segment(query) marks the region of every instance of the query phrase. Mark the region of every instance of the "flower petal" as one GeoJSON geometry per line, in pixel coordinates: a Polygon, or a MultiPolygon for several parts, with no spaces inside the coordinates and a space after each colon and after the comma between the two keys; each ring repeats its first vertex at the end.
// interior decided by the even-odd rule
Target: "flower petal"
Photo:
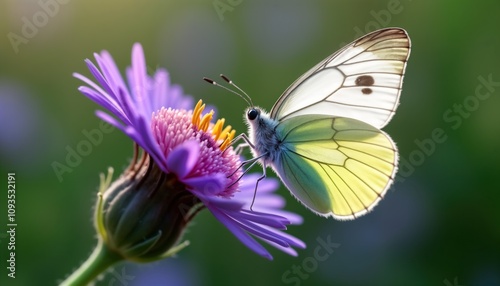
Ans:
{"type": "Polygon", "coordinates": [[[241,210],[238,214],[238,216],[242,219],[255,222],[260,224],[264,224],[278,229],[286,229],[286,225],[290,223],[288,219],[284,217],[279,216],[267,213],[258,212],[252,211],[241,210]]]}
{"type": "Polygon", "coordinates": [[[134,43],[132,50],[132,65],[130,71],[132,71],[127,73],[131,92],[136,102],[142,110],[147,105],[146,101],[149,101],[148,95],[149,91],[149,85],[146,67],[145,58],[142,46],[138,43],[134,43]]]}
{"type": "MultiPolygon", "coordinates": [[[[110,87],[116,99],[116,95],[120,89],[125,91],[128,93],[128,89],[111,55],[106,51],[101,51],[100,55],[96,55],[95,57],[100,69],[101,69],[103,74],[107,80],[110,83],[110,87]]],[[[126,95],[130,96],[129,94],[126,95]]]]}
{"type": "Polygon", "coordinates": [[[213,196],[219,193],[224,191],[226,186],[226,179],[225,174],[219,173],[209,175],[193,177],[189,178],[184,178],[183,182],[191,188],[197,195],[206,196],[213,196]]]}
{"type": "Polygon", "coordinates": [[[167,158],[167,167],[170,171],[178,176],[178,178],[182,179],[188,174],[189,174],[197,162],[199,158],[199,145],[195,140],[190,140],[175,147],[169,154],[167,158]]]}
{"type": "Polygon", "coordinates": [[[213,209],[209,208],[213,215],[231,231],[241,242],[253,251],[262,256],[270,260],[273,259],[272,255],[260,244],[248,234],[244,231],[229,217],[224,213],[217,209],[213,209]]]}
{"type": "Polygon", "coordinates": [[[213,196],[205,196],[198,194],[197,195],[203,202],[205,206],[210,207],[215,209],[216,208],[224,212],[239,211],[243,208],[243,203],[233,200],[226,198],[219,197],[213,196]]]}

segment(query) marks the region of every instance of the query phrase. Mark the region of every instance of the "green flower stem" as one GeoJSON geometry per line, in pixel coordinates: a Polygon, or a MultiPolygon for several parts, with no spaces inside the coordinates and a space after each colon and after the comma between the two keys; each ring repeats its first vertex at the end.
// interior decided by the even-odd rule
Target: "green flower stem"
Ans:
{"type": "Polygon", "coordinates": [[[109,249],[100,239],[96,247],[90,257],[73,273],[60,284],[62,286],[71,286],[88,285],[101,274],[109,267],[119,261],[124,260],[121,256],[109,249]]]}

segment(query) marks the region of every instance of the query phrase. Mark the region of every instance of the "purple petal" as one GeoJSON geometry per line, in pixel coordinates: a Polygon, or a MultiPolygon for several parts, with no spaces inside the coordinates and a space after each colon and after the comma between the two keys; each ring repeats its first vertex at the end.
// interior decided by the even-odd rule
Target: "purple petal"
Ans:
{"type": "MultiPolygon", "coordinates": [[[[255,196],[254,207],[256,206],[260,209],[270,209],[281,208],[285,206],[286,202],[284,198],[276,194],[272,193],[265,193],[261,192],[260,185],[255,196]]],[[[252,192],[242,190],[242,191],[235,196],[235,200],[236,199],[247,202],[247,207],[249,208],[254,198],[254,190],[250,191],[252,192]]]]}
{"type": "Polygon", "coordinates": [[[134,108],[136,107],[132,100],[127,96],[125,91],[119,88],[118,93],[118,98],[121,103],[121,106],[125,115],[128,119],[129,120],[131,125],[135,123],[134,119],[140,117],[141,114],[137,112],[138,111],[134,108]]]}
{"type": "Polygon", "coordinates": [[[290,223],[287,218],[267,213],[258,212],[252,211],[241,210],[241,212],[237,214],[240,219],[245,220],[252,221],[260,224],[264,224],[278,229],[286,229],[286,225],[290,223]]]}
{"type": "MultiPolygon", "coordinates": [[[[164,70],[157,70],[154,75],[153,90],[154,92],[152,98],[152,104],[151,109],[156,110],[160,109],[163,105],[167,103],[167,100],[172,97],[170,96],[167,97],[167,86],[169,86],[169,80],[168,73],[164,70]]],[[[165,106],[170,106],[169,104],[165,106]]]]}
{"type": "Polygon", "coordinates": [[[262,225],[257,224],[253,221],[249,220],[246,221],[239,219],[237,215],[235,215],[234,218],[244,229],[258,237],[269,241],[273,241],[283,246],[293,246],[303,248],[305,247],[305,244],[300,240],[294,237],[276,229],[274,227],[270,227],[265,225],[261,226],[262,225]]]}
{"type": "MultiPolygon", "coordinates": [[[[87,84],[98,93],[102,95],[101,96],[108,99],[109,100],[113,100],[113,97],[112,97],[100,87],[97,85],[92,81],[86,77],[78,73],[73,73],[73,76],[76,78],[81,80],[87,84]]],[[[82,88],[81,86],[80,88],[82,88]]]]}
{"type": "Polygon", "coordinates": [[[267,241],[271,241],[284,247],[289,247],[289,244],[278,236],[275,231],[271,231],[260,226],[249,221],[242,221],[235,219],[235,222],[244,230],[259,238],[267,241]]]}
{"type": "Polygon", "coordinates": [[[284,247],[271,241],[265,240],[263,240],[263,241],[272,246],[290,255],[295,257],[299,255],[298,254],[296,250],[291,247],[284,247]]]}
{"type": "Polygon", "coordinates": [[[276,231],[280,236],[290,244],[290,246],[297,247],[303,249],[307,248],[306,247],[306,244],[301,240],[287,233],[280,231],[276,231]]]}
{"type": "Polygon", "coordinates": [[[149,135],[151,131],[146,127],[147,125],[142,117],[137,118],[135,126],[128,125],[122,129],[124,133],[132,139],[148,153],[152,157],[155,162],[164,172],[168,173],[169,171],[166,166],[166,161],[157,144],[152,135],[149,135]]]}
{"type": "Polygon", "coordinates": [[[95,112],[96,116],[104,121],[125,132],[126,125],[124,125],[113,117],[106,113],[100,110],[96,110],[95,112]]]}
{"type": "Polygon", "coordinates": [[[183,182],[191,188],[194,192],[198,193],[202,196],[213,196],[225,190],[226,183],[226,178],[224,174],[220,173],[213,174],[204,176],[199,176],[188,178],[183,178],[183,182]]]}
{"type": "MultiPolygon", "coordinates": [[[[99,65],[103,70],[104,76],[109,77],[108,80],[114,84],[115,88],[114,90],[115,94],[118,92],[118,89],[128,90],[128,89],[118,68],[116,65],[114,60],[111,55],[106,51],[102,51],[100,55],[102,63],[99,63],[99,65]]],[[[126,95],[130,96],[128,93],[128,91],[126,95]]]]}
{"type": "Polygon", "coordinates": [[[123,90],[127,90],[127,87],[125,85],[113,59],[107,51],[103,51],[100,55],[95,55],[95,58],[100,69],[105,78],[110,83],[109,87],[110,91],[108,91],[117,101],[118,90],[122,89],[123,90]]]}
{"type": "Polygon", "coordinates": [[[225,214],[216,209],[209,208],[213,215],[222,223],[245,245],[253,251],[262,256],[272,261],[272,256],[265,248],[249,235],[244,231],[230,218],[225,214]]]}
{"type": "Polygon", "coordinates": [[[239,211],[243,208],[243,203],[233,200],[226,198],[217,197],[212,195],[208,196],[205,196],[198,194],[197,195],[203,202],[205,206],[218,209],[225,212],[239,211]]]}
{"type": "Polygon", "coordinates": [[[130,122],[126,116],[123,112],[122,108],[111,98],[106,97],[102,97],[99,93],[91,88],[84,86],[80,86],[79,91],[83,94],[87,96],[87,97],[108,110],[117,117],[123,122],[125,123],[129,123],[130,122]]]}
{"type": "Polygon", "coordinates": [[[145,59],[143,49],[139,43],[134,43],[132,50],[132,76],[133,77],[129,78],[130,88],[138,103],[141,104],[146,100],[145,96],[147,95],[147,73],[145,59]]]}
{"type": "MultiPolygon", "coordinates": [[[[240,184],[240,188],[242,195],[249,194],[253,197],[253,193],[255,188],[255,186],[257,179],[261,176],[258,174],[250,174],[246,176],[241,180],[240,184]]],[[[277,179],[271,178],[266,178],[266,179],[260,182],[258,188],[258,193],[265,193],[274,192],[279,186],[279,182],[277,179]]]]}
{"type": "Polygon", "coordinates": [[[286,218],[290,223],[291,224],[295,225],[299,225],[303,223],[303,217],[297,214],[283,210],[274,208],[275,209],[263,210],[263,211],[274,214],[275,215],[281,216],[286,218]]]}
{"type": "Polygon", "coordinates": [[[194,140],[190,140],[179,145],[174,148],[169,154],[167,158],[167,167],[171,172],[175,174],[182,180],[188,173],[190,173],[197,162],[199,158],[199,154],[200,150],[199,147],[199,143],[194,140]]]}
{"type": "MultiPolygon", "coordinates": [[[[114,92],[112,88],[107,81],[105,76],[103,76],[100,70],[88,59],[84,61],[86,63],[89,70],[94,77],[98,82],[105,90],[109,95],[114,96],[114,92]]],[[[95,58],[99,65],[99,56],[98,54],[94,54],[95,58]]],[[[100,66],[102,69],[101,65],[100,66]]]]}

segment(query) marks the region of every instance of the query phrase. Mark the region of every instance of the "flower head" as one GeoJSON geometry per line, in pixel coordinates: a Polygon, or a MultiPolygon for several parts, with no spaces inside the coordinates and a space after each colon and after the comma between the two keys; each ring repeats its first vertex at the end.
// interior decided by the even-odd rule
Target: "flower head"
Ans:
{"type": "Polygon", "coordinates": [[[100,232],[113,232],[109,234],[101,234],[109,240],[114,239],[114,247],[136,256],[127,258],[148,259],[167,250],[180,239],[186,223],[202,208],[207,208],[243,243],[258,254],[271,259],[269,252],[251,236],[256,237],[292,255],[297,255],[293,247],[306,247],[302,241],[283,232],[287,225],[302,222],[300,217],[282,210],[283,199],[272,193],[277,187],[276,180],[266,179],[259,184],[259,193],[252,212],[249,207],[254,191],[257,176],[249,175],[242,176],[240,159],[230,144],[236,132],[229,126],[224,127],[224,119],[213,122],[213,111],[204,114],[205,105],[200,101],[194,106],[192,98],[184,95],[180,86],[170,84],[167,72],[161,68],[151,77],[147,75],[143,51],[140,44],[135,44],[132,53],[132,66],[127,69],[127,82],[123,79],[110,54],[105,51],[95,56],[98,67],[86,59],[87,66],[98,84],[79,74],[74,75],[89,85],[78,88],[82,93],[109,111],[113,115],[100,111],[96,112],[97,116],[123,131],[144,150],[142,158],[135,156],[128,170],[104,193],[103,214],[100,232]],[[145,231],[132,241],[128,234],[132,226],[145,231]],[[139,244],[142,250],[156,249],[155,252],[142,252],[141,256],[137,256],[135,250],[139,244]],[[146,226],[142,214],[148,218],[157,217],[155,221],[146,226]],[[183,214],[183,222],[177,221],[175,212],[183,214]],[[123,229],[124,219],[134,220],[123,229]],[[165,246],[158,245],[159,241],[169,241],[165,246]],[[165,238],[166,233],[174,233],[172,237],[165,238]],[[178,231],[167,231],[175,226],[178,231]],[[144,247],[145,240],[152,244],[144,247]],[[147,210],[135,209],[147,206],[147,210]]]}

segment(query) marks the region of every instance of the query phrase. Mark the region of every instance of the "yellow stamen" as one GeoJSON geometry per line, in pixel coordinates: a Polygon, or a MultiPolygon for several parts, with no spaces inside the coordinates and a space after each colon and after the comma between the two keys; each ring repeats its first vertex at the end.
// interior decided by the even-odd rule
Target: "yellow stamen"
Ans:
{"type": "Polygon", "coordinates": [[[203,104],[202,100],[199,100],[196,105],[193,111],[192,122],[193,125],[197,127],[199,126],[200,122],[200,116],[203,111],[205,107],[205,104],[203,104]]]}
{"type": "Polygon", "coordinates": [[[214,140],[217,141],[221,138],[221,133],[223,126],[225,122],[225,121],[224,117],[223,119],[218,119],[216,123],[212,129],[212,133],[214,136],[214,140]]]}
{"type": "Polygon", "coordinates": [[[220,150],[224,150],[229,146],[227,145],[231,144],[233,138],[234,138],[236,131],[237,130],[232,130],[227,136],[226,138],[220,146],[219,148],[220,150]]]}
{"type": "Polygon", "coordinates": [[[223,129],[225,130],[222,130],[220,136],[219,134],[219,138],[223,139],[224,141],[226,137],[227,138],[228,135],[232,128],[231,125],[227,125],[229,126],[225,126],[227,127],[223,129]]]}
{"type": "MultiPolygon", "coordinates": [[[[222,139],[222,143],[218,148],[223,151],[231,144],[231,142],[235,135],[236,131],[229,125],[224,128],[225,119],[223,118],[218,120],[212,127],[210,132],[213,136],[213,138],[216,142],[222,139]]],[[[196,129],[205,132],[207,132],[210,127],[214,112],[213,110],[206,114],[202,116],[201,115],[205,107],[205,104],[203,104],[202,100],[199,100],[194,108],[191,122],[196,129]]]]}
{"type": "Polygon", "coordinates": [[[213,116],[214,112],[212,109],[210,112],[204,115],[199,124],[199,129],[205,132],[207,131],[213,116]]]}

